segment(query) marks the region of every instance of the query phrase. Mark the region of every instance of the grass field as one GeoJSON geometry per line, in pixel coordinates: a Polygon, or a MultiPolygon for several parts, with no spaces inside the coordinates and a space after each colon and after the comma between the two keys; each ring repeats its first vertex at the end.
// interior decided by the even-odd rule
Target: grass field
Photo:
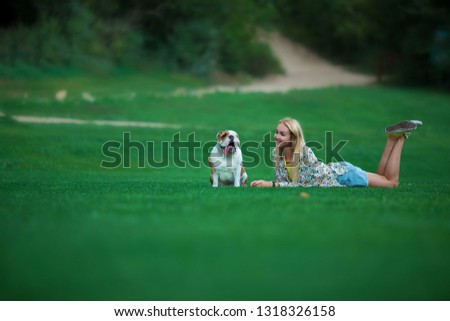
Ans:
{"type": "MultiPolygon", "coordinates": [[[[0,164],[0,300],[450,300],[450,178],[449,173],[450,95],[433,91],[391,88],[333,88],[290,92],[286,94],[215,94],[202,97],[168,97],[154,94],[202,86],[202,82],[175,75],[153,77],[130,75],[109,79],[81,77],[64,79],[0,80],[0,164]],[[406,142],[403,155],[400,187],[396,189],[346,188],[275,189],[233,188],[211,189],[208,166],[175,167],[173,151],[169,153],[169,166],[162,168],[139,168],[136,148],[132,150],[131,168],[102,169],[102,145],[108,141],[122,141],[123,133],[128,131],[135,142],[153,141],[158,148],[165,141],[170,142],[179,131],[182,141],[192,133],[201,144],[214,140],[217,131],[229,128],[239,131],[242,141],[261,142],[265,134],[273,131],[277,121],[286,115],[301,120],[307,141],[325,142],[325,131],[333,131],[334,145],[340,140],[349,140],[341,152],[344,159],[368,171],[375,171],[384,145],[384,125],[404,119],[421,119],[425,125],[406,142]],[[124,120],[180,124],[182,129],[97,126],[91,125],[19,123],[13,119],[14,115],[52,116],[92,120],[124,120]],[[69,94],[64,102],[54,101],[54,92],[66,88],[69,94]],[[97,99],[91,103],[80,98],[85,90],[97,99]],[[298,197],[301,190],[310,193],[310,198],[298,197]]],[[[246,157],[247,171],[251,179],[271,179],[274,171],[262,162],[257,166],[246,157]]],[[[193,155],[197,161],[206,155],[198,147],[193,155]]],[[[315,152],[319,158],[327,158],[323,149],[315,152]]],[[[162,152],[157,148],[153,157],[161,160],[162,152]]],[[[186,160],[189,152],[182,150],[179,159],[186,160]]],[[[261,147],[255,151],[263,157],[261,147]]]]}

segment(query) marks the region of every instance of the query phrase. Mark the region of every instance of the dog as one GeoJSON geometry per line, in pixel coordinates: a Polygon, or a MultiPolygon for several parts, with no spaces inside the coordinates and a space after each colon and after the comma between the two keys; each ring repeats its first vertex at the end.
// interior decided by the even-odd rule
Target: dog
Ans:
{"type": "Polygon", "coordinates": [[[243,158],[240,146],[239,134],[232,130],[226,130],[217,133],[216,138],[217,143],[214,147],[208,159],[211,169],[210,180],[212,187],[225,186],[236,186],[234,187],[246,186],[248,176],[242,164],[243,162],[243,158]]]}

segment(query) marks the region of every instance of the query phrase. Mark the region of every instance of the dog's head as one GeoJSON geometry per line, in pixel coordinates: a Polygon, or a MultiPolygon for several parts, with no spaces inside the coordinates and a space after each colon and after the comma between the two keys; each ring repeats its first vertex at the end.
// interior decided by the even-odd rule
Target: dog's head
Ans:
{"type": "Polygon", "coordinates": [[[237,150],[235,149],[240,147],[240,143],[239,136],[235,131],[231,130],[227,130],[219,132],[218,132],[216,136],[217,141],[220,145],[224,154],[227,155],[236,151],[237,150]]]}

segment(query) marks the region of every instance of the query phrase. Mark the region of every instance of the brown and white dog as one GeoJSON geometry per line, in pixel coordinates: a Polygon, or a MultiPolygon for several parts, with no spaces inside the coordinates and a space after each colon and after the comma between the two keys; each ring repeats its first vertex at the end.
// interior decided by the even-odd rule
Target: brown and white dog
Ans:
{"type": "Polygon", "coordinates": [[[214,147],[208,159],[211,169],[210,180],[212,187],[225,186],[236,186],[234,187],[246,186],[248,176],[242,164],[243,160],[242,153],[240,147],[240,142],[238,134],[232,130],[227,130],[217,133],[216,137],[217,143],[214,147]]]}

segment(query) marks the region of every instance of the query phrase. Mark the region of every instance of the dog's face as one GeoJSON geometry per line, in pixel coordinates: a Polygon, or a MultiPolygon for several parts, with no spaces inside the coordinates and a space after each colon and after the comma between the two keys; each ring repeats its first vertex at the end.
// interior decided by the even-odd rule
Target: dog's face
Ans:
{"type": "Polygon", "coordinates": [[[234,153],[237,150],[235,149],[240,147],[240,143],[239,136],[235,131],[231,130],[224,130],[226,131],[218,132],[216,136],[217,141],[220,145],[222,148],[223,153],[226,155],[234,153]]]}

